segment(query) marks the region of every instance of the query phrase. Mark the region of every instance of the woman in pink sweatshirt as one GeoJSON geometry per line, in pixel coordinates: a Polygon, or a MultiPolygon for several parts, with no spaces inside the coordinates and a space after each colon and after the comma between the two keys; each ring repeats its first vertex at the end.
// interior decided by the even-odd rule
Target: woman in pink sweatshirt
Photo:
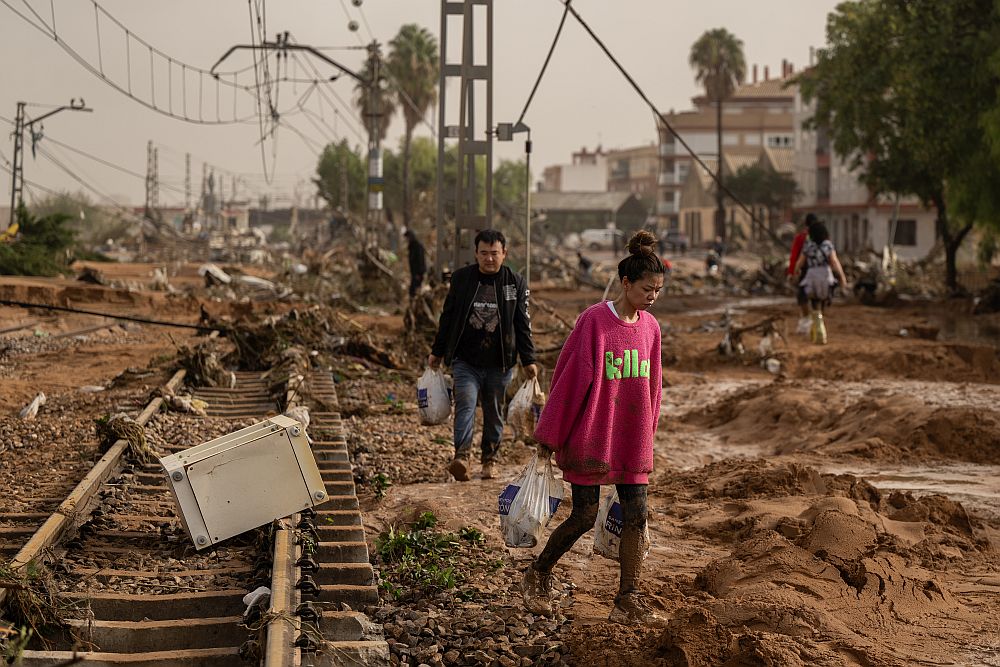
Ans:
{"type": "Polygon", "coordinates": [[[534,435],[543,448],[553,451],[564,478],[572,484],[572,510],[570,516],[554,530],[541,554],[527,570],[521,585],[526,608],[533,613],[551,615],[552,566],[596,523],[601,485],[616,484],[624,518],[620,547],[621,582],[609,620],[627,624],[662,624],[663,620],[638,597],[638,581],[645,548],[644,538],[647,513],[646,494],[648,476],[653,467],[653,438],[658,422],[661,394],[661,340],[659,324],[648,311],[664,285],[664,266],[653,250],[657,239],[649,232],[639,231],[628,243],[629,254],[617,267],[623,290],[617,299],[593,305],[582,313],[560,354],[552,379],[549,399],[539,419],[534,435]]]}

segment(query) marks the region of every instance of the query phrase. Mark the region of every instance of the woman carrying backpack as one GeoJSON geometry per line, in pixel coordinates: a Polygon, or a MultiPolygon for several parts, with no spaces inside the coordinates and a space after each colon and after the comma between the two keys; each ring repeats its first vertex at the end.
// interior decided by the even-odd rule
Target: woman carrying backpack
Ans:
{"type": "Polygon", "coordinates": [[[658,322],[648,311],[664,285],[664,265],[654,253],[656,238],[647,231],[639,231],[628,243],[629,256],[619,262],[618,271],[623,290],[615,301],[601,301],[582,312],[560,354],[552,379],[550,394],[533,435],[543,449],[554,452],[564,479],[572,484],[572,510],[570,516],[554,530],[539,557],[527,568],[521,587],[526,608],[533,613],[551,615],[552,567],[594,525],[598,512],[601,485],[616,485],[623,512],[623,527],[620,545],[620,586],[609,621],[632,625],[661,625],[665,619],[653,612],[639,596],[639,574],[646,547],[644,538],[647,516],[647,483],[653,464],[653,439],[659,418],[661,393],[661,336],[658,322]]]}
{"type": "Polygon", "coordinates": [[[846,291],[847,281],[842,267],[830,238],[829,232],[824,224],[817,222],[809,227],[808,238],[797,261],[794,274],[802,275],[802,268],[807,269],[800,283],[809,299],[811,320],[810,335],[811,342],[825,345],[827,341],[827,334],[824,317],[825,308],[831,303],[834,286],[838,284],[834,278],[834,272],[839,280],[839,286],[846,291]]]}

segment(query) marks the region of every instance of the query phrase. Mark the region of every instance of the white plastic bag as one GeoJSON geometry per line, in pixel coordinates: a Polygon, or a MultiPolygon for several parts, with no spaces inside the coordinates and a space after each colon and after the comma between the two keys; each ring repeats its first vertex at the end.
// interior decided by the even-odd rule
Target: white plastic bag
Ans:
{"type": "Polygon", "coordinates": [[[448,418],[451,411],[451,401],[446,379],[441,370],[428,368],[418,381],[417,386],[417,403],[422,423],[426,425],[434,425],[444,423],[448,418]]]}
{"type": "MultiPolygon", "coordinates": [[[[619,560],[619,550],[623,526],[623,514],[616,488],[612,488],[611,492],[602,499],[594,529],[594,553],[601,555],[613,560],[619,560]]],[[[649,530],[647,521],[643,536],[644,549],[643,560],[648,556],[650,541],[649,530]]]]}
{"type": "Polygon", "coordinates": [[[527,466],[504,490],[498,497],[501,532],[508,547],[532,548],[537,545],[542,536],[543,530],[553,515],[564,496],[563,482],[556,478],[553,472],[551,460],[547,459],[542,469],[538,470],[538,457],[536,452],[527,466]]]}
{"type": "Polygon", "coordinates": [[[516,393],[508,406],[507,420],[514,432],[515,439],[529,437],[533,434],[535,426],[545,403],[546,397],[536,377],[526,381],[516,393]]]}

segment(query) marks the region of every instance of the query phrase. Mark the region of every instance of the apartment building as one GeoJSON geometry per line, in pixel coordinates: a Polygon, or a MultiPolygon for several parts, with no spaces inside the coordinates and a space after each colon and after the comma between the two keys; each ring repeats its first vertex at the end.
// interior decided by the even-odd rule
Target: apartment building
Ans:
{"type": "Polygon", "coordinates": [[[606,158],[608,171],[607,180],[607,188],[609,192],[630,192],[646,205],[651,212],[655,206],[657,194],[658,173],[660,168],[657,145],[651,141],[648,145],[607,151],[606,158]]]}
{"type": "Polygon", "coordinates": [[[607,156],[600,145],[593,151],[589,151],[584,146],[580,151],[572,153],[571,164],[554,165],[546,167],[543,171],[543,178],[537,189],[542,192],[608,192],[608,167],[607,156]]]}
{"type": "MultiPolygon", "coordinates": [[[[768,66],[763,67],[763,76],[758,78],[758,65],[753,65],[751,80],[740,85],[723,105],[722,131],[723,155],[729,149],[741,150],[766,148],[789,149],[795,146],[795,109],[796,87],[792,82],[795,68],[787,61],[782,61],[780,76],[772,78],[768,66]]],[[[673,132],[659,122],[659,169],[656,213],[662,227],[666,229],[680,229],[680,198],[683,185],[695,162],[677,135],[701,158],[717,160],[717,116],[715,106],[703,94],[692,99],[694,110],[676,112],[672,110],[664,115],[673,132]]]]}

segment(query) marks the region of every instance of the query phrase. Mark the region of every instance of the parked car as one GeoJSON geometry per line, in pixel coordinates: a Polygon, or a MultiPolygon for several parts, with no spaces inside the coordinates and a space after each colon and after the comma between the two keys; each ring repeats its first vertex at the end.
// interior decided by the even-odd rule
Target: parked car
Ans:
{"type": "Polygon", "coordinates": [[[685,233],[679,230],[669,230],[664,236],[662,240],[664,247],[669,250],[682,252],[682,254],[686,252],[689,246],[688,238],[685,233]]]}
{"type": "Polygon", "coordinates": [[[624,232],[617,229],[596,228],[592,229],[585,229],[580,234],[581,246],[593,250],[608,250],[616,248],[620,250],[624,248],[626,241],[624,232]]]}

